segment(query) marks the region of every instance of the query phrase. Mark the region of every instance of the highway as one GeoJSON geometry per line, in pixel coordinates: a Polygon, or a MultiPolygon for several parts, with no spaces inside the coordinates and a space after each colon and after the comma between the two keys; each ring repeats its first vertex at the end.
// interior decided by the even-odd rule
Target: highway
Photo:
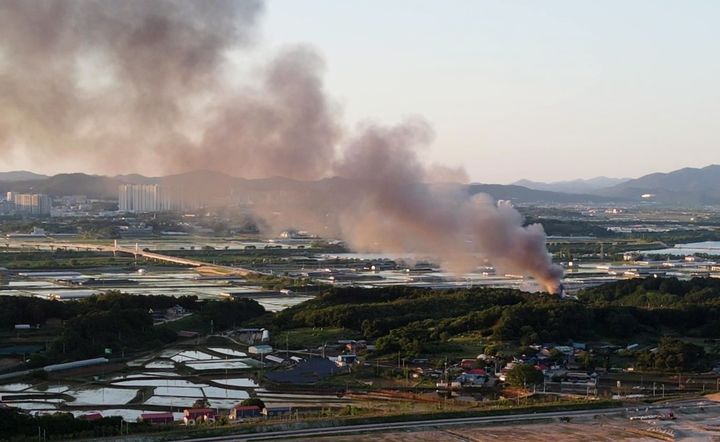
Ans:
{"type": "MultiPolygon", "coordinates": [[[[393,423],[351,425],[338,427],[316,428],[248,434],[235,434],[224,436],[189,439],[182,439],[186,441],[203,442],[238,441],[256,441],[283,440],[304,437],[320,437],[346,435],[360,433],[412,430],[462,425],[485,425],[499,423],[517,422],[519,423],[542,419],[554,419],[576,417],[589,417],[621,414],[630,411],[635,413],[635,408],[621,407],[616,408],[555,412],[532,413],[479,417],[440,419],[423,420],[393,423]]],[[[693,401],[674,404],[668,404],[653,406],[645,406],[640,409],[641,413],[657,410],[711,408],[719,408],[720,404],[707,401],[693,401]]]]}
{"type": "Polygon", "coordinates": [[[47,248],[51,250],[60,249],[71,249],[115,253],[120,253],[157,261],[184,265],[216,272],[227,275],[229,274],[243,276],[262,273],[250,269],[218,265],[201,261],[173,256],[144,250],[139,248],[137,244],[134,248],[119,246],[116,240],[113,245],[61,242],[22,241],[18,240],[6,239],[5,243],[8,247],[32,249],[39,250],[37,249],[47,248]]]}

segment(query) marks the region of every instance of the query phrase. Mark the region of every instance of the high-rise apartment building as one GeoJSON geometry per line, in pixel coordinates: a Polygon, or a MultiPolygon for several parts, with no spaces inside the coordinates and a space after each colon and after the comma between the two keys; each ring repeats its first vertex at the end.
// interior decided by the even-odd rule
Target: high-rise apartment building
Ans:
{"type": "Polygon", "coordinates": [[[119,187],[119,210],[123,212],[128,212],[141,213],[167,211],[173,209],[172,200],[163,187],[158,185],[138,184],[126,184],[119,187]]]}
{"type": "Polygon", "coordinates": [[[23,194],[12,192],[7,192],[7,201],[13,204],[15,213],[34,215],[50,215],[52,206],[52,200],[47,194],[23,194]]]}

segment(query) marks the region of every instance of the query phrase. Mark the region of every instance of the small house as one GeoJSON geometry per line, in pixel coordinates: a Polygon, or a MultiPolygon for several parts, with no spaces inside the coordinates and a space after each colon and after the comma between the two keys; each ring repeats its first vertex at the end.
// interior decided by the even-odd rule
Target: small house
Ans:
{"type": "Polygon", "coordinates": [[[214,409],[208,408],[195,408],[191,409],[184,409],[184,420],[186,424],[193,424],[199,421],[214,421],[216,416],[214,409]]]}

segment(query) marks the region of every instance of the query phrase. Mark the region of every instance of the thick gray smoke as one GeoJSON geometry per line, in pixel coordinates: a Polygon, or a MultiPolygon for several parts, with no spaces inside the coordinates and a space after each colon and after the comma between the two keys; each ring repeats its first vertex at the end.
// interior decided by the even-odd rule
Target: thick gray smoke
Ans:
{"type": "Polygon", "coordinates": [[[430,186],[432,170],[419,162],[416,152],[418,145],[429,142],[431,138],[430,128],[421,121],[410,121],[404,124],[389,128],[370,126],[349,143],[335,170],[337,175],[351,178],[360,182],[363,187],[353,204],[347,208],[341,217],[341,226],[345,238],[354,248],[367,251],[416,252],[437,257],[446,268],[459,272],[470,271],[488,259],[501,270],[507,272],[533,275],[550,293],[557,293],[562,272],[561,267],[552,264],[551,256],[546,249],[544,229],[538,224],[523,227],[523,219],[517,210],[507,204],[496,205],[490,196],[482,194],[471,197],[458,186],[430,186]]]}
{"type": "MultiPolygon", "coordinates": [[[[311,181],[332,176],[346,179],[333,195],[310,195],[285,208],[287,219],[315,228],[307,211],[311,201],[339,213],[336,227],[353,247],[364,250],[420,253],[437,256],[445,267],[459,271],[470,270],[487,258],[504,271],[533,275],[550,291],[556,292],[562,272],[553,265],[545,247],[545,235],[540,225],[523,228],[520,213],[506,205],[496,206],[488,196],[471,197],[458,186],[428,185],[433,181],[448,181],[465,175],[462,171],[422,164],[416,150],[432,140],[431,128],[418,119],[389,128],[369,124],[351,134],[342,133],[337,106],[326,96],[322,79],[323,61],[313,50],[300,46],[280,51],[246,83],[239,85],[227,79],[229,54],[251,47],[262,6],[261,0],[0,0],[0,153],[7,157],[65,164],[68,169],[82,165],[107,173],[135,172],[173,173],[204,168],[250,178],[277,176],[311,181]]],[[[257,207],[266,217],[274,214],[257,207]]]]}

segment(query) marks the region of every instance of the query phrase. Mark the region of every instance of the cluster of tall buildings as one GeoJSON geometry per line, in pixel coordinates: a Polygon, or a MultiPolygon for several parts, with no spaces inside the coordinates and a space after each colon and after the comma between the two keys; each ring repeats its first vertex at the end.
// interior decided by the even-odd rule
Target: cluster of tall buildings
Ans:
{"type": "Polygon", "coordinates": [[[6,201],[10,208],[11,211],[18,214],[37,215],[50,215],[52,206],[52,200],[47,194],[31,194],[11,192],[7,192],[6,197],[6,201]]]}
{"type": "Polygon", "coordinates": [[[174,200],[168,191],[161,186],[153,184],[125,184],[119,186],[119,210],[122,212],[128,212],[139,213],[169,211],[175,208],[174,200]]]}

